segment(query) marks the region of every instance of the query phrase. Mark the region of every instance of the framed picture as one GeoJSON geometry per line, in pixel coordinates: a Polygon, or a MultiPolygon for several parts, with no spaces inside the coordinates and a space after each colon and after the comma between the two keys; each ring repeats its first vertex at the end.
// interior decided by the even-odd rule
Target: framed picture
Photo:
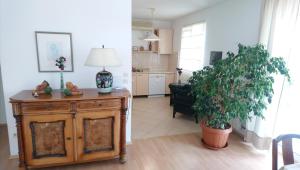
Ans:
{"type": "Polygon", "coordinates": [[[37,55],[38,63],[38,68],[39,72],[60,72],[60,69],[55,65],[56,63],[56,59],[57,59],[62,56],[66,58],[65,67],[64,72],[72,72],[74,71],[73,66],[73,62],[72,41],[72,34],[70,33],[56,32],[47,32],[37,31],[35,32],[36,44],[37,55]]]}
{"type": "Polygon", "coordinates": [[[222,59],[222,51],[211,51],[210,58],[210,62],[209,63],[210,65],[214,65],[217,61],[222,59]]]}

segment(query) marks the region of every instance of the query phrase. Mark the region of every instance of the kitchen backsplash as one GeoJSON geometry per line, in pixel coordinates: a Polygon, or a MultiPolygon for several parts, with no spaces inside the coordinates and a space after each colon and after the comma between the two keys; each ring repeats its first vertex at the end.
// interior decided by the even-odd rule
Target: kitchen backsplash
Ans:
{"type": "Polygon", "coordinates": [[[137,53],[133,52],[132,65],[134,68],[141,69],[149,69],[149,71],[170,71],[169,68],[169,55],[160,55],[156,53],[147,52],[143,53],[137,53]]]}

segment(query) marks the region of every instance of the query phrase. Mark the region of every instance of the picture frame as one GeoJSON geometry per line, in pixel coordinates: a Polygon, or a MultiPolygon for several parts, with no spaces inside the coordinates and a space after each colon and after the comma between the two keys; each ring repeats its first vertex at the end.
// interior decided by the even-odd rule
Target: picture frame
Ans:
{"type": "Polygon", "coordinates": [[[214,65],[217,61],[222,60],[222,53],[224,52],[220,51],[211,51],[210,54],[210,59],[209,63],[210,65],[214,65]]]}
{"type": "Polygon", "coordinates": [[[55,65],[56,63],[56,59],[57,59],[62,56],[66,58],[65,67],[64,72],[74,72],[73,56],[72,41],[72,35],[71,33],[63,32],[53,32],[39,31],[35,31],[36,46],[38,69],[39,72],[60,72],[61,70],[55,65]]]}

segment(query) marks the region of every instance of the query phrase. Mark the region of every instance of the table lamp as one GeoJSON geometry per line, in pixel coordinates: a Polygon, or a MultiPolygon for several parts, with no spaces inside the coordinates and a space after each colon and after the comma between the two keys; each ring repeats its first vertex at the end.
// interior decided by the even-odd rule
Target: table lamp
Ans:
{"type": "Polygon", "coordinates": [[[118,66],[121,64],[116,52],[115,49],[109,48],[104,48],[104,46],[101,47],[103,48],[92,48],[86,61],[85,64],[87,66],[103,67],[103,71],[97,73],[96,76],[96,84],[99,93],[110,93],[112,90],[113,81],[113,77],[111,73],[105,70],[105,67],[110,66],[118,66]]]}

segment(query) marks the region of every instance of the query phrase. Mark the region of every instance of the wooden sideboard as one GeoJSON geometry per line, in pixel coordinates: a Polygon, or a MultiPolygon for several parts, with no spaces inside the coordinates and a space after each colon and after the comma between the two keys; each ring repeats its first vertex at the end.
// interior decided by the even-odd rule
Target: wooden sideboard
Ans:
{"type": "Polygon", "coordinates": [[[127,89],[114,90],[109,94],[98,94],[96,89],[82,89],[84,95],[76,96],[65,96],[58,90],[54,90],[52,95],[41,95],[38,97],[33,97],[30,90],[23,91],[9,98],[13,108],[13,114],[16,120],[18,142],[19,154],[19,166],[23,168],[37,168],[63,165],[118,158],[120,159],[121,163],[125,163],[126,145],[126,114],[127,110],[129,93],[127,89]]]}

